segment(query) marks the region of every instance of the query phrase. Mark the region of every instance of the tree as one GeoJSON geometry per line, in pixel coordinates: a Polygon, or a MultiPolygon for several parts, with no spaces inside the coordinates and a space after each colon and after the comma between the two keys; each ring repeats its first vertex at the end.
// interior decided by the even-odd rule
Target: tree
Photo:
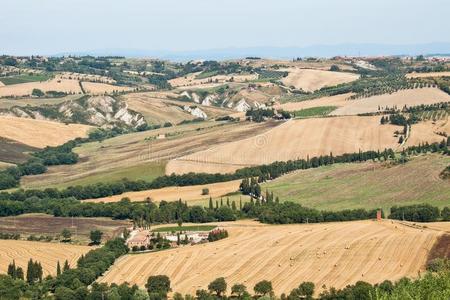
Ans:
{"type": "Polygon", "coordinates": [[[66,242],[70,241],[71,239],[72,234],[69,229],[65,228],[64,228],[61,233],[62,237],[63,237],[63,241],[66,242]]]}
{"type": "Polygon", "coordinates": [[[15,261],[14,259],[12,263],[8,265],[7,274],[13,278],[14,279],[16,279],[16,268],[15,261]]]}
{"type": "Polygon", "coordinates": [[[208,290],[215,293],[219,298],[225,292],[227,288],[227,284],[224,278],[223,277],[219,277],[211,282],[208,286],[208,290]]]}
{"type": "Polygon", "coordinates": [[[259,294],[260,295],[266,295],[272,292],[273,291],[272,284],[271,282],[266,280],[262,280],[255,285],[254,288],[255,293],[259,294]]]}
{"type": "Polygon", "coordinates": [[[38,89],[36,89],[36,88],[32,90],[32,96],[39,97],[43,97],[45,94],[42,90],[38,89]]]}
{"type": "Polygon", "coordinates": [[[22,268],[21,267],[17,267],[16,270],[16,279],[24,280],[24,272],[22,268]]]}
{"type": "Polygon", "coordinates": [[[56,272],[57,276],[61,275],[61,268],[59,260],[58,260],[57,264],[57,268],[56,272]]]}
{"type": "Polygon", "coordinates": [[[234,284],[231,289],[232,294],[236,295],[239,299],[247,292],[247,289],[245,285],[243,284],[234,284]]]}
{"type": "Polygon", "coordinates": [[[154,276],[150,276],[147,281],[146,287],[149,294],[150,296],[153,292],[158,294],[164,298],[167,298],[167,293],[171,290],[170,285],[170,279],[165,275],[158,275],[154,276]]]}
{"type": "Polygon", "coordinates": [[[101,243],[101,239],[103,234],[104,233],[99,230],[92,230],[90,233],[90,238],[93,245],[99,245],[101,243]]]}
{"type": "Polygon", "coordinates": [[[312,299],[312,297],[314,293],[315,286],[314,283],[310,282],[304,282],[300,284],[298,289],[301,296],[306,296],[306,299],[312,299]]]}
{"type": "Polygon", "coordinates": [[[67,261],[66,259],[63,267],[63,271],[66,271],[70,269],[70,264],[69,266],[68,259],[67,261]]]}

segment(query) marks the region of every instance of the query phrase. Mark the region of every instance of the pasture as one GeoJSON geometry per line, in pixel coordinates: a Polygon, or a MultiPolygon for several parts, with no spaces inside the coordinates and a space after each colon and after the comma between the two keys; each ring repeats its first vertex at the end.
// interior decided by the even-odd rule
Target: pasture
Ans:
{"type": "Polygon", "coordinates": [[[439,174],[450,162],[450,158],[442,155],[425,155],[414,158],[405,164],[393,165],[376,162],[369,162],[353,164],[337,164],[313,169],[301,170],[288,174],[269,182],[262,184],[262,190],[267,189],[279,197],[281,201],[292,201],[308,207],[327,210],[337,210],[361,208],[369,209],[382,208],[387,212],[394,205],[405,205],[425,203],[440,207],[448,206],[448,195],[450,195],[450,182],[440,179],[439,174]]]}
{"type": "Polygon", "coordinates": [[[90,129],[93,127],[79,124],[64,124],[56,122],[41,120],[23,118],[0,116],[0,137],[16,141],[32,147],[41,148],[48,146],[56,146],[64,143],[77,137],[86,137],[90,129]]]}
{"type": "Polygon", "coordinates": [[[386,220],[378,222],[369,220],[352,222],[269,226],[250,221],[231,222],[218,224],[231,234],[228,238],[212,243],[137,255],[127,255],[119,259],[107,273],[98,282],[117,283],[127,282],[144,287],[149,276],[162,274],[170,277],[172,290],[193,295],[197,289],[206,289],[209,282],[218,277],[224,277],[228,283],[228,290],[234,283],[242,283],[251,288],[259,281],[265,279],[271,281],[276,294],[289,291],[304,281],[313,281],[318,289],[324,285],[340,288],[360,280],[375,283],[388,279],[394,281],[404,276],[415,277],[424,270],[428,254],[437,238],[443,232],[435,230],[414,228],[386,220]]]}

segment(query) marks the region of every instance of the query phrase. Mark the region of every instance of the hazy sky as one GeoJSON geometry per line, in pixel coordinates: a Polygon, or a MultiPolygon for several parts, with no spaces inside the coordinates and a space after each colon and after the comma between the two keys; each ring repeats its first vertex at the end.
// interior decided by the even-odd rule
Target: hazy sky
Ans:
{"type": "Polygon", "coordinates": [[[445,0],[299,0],[91,0],[3,0],[0,7],[0,53],[17,54],[51,54],[65,52],[111,49],[173,50],[192,50],[237,47],[272,46],[302,46],[353,43],[407,44],[435,42],[450,42],[450,17],[450,1],[445,0]]]}

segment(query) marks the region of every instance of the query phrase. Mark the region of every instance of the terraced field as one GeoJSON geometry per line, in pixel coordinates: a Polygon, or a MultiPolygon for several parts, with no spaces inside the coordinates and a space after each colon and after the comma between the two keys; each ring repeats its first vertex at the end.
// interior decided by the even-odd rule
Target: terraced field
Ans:
{"type": "Polygon", "coordinates": [[[289,291],[304,281],[313,281],[318,289],[323,285],[340,288],[360,280],[375,283],[388,279],[394,281],[404,276],[416,277],[424,268],[428,253],[436,239],[443,232],[430,229],[418,229],[387,221],[363,221],[319,224],[285,225],[269,226],[250,221],[242,221],[234,223],[218,224],[228,230],[230,237],[217,242],[152,253],[124,256],[98,281],[112,283],[121,283],[126,281],[144,287],[149,276],[163,274],[171,277],[171,286],[174,291],[192,294],[198,289],[206,289],[208,284],[215,278],[223,276],[227,280],[229,289],[234,283],[243,283],[251,289],[259,281],[264,279],[272,281],[276,295],[289,291]]]}

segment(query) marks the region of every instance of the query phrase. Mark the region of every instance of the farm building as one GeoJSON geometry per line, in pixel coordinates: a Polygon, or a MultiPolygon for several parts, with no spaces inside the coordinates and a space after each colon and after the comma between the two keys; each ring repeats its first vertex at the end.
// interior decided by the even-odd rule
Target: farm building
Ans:
{"type": "MultiPolygon", "coordinates": [[[[184,240],[187,236],[188,241],[192,244],[195,244],[207,241],[208,239],[209,232],[205,231],[201,232],[193,232],[185,233],[180,235],[180,238],[184,240]]],[[[166,239],[172,242],[177,242],[178,238],[176,234],[169,234],[165,236],[165,240],[166,239]]]]}
{"type": "Polygon", "coordinates": [[[148,230],[138,229],[131,232],[129,237],[126,242],[128,247],[130,248],[137,247],[142,247],[142,246],[146,247],[150,242],[150,234],[148,230]]]}

